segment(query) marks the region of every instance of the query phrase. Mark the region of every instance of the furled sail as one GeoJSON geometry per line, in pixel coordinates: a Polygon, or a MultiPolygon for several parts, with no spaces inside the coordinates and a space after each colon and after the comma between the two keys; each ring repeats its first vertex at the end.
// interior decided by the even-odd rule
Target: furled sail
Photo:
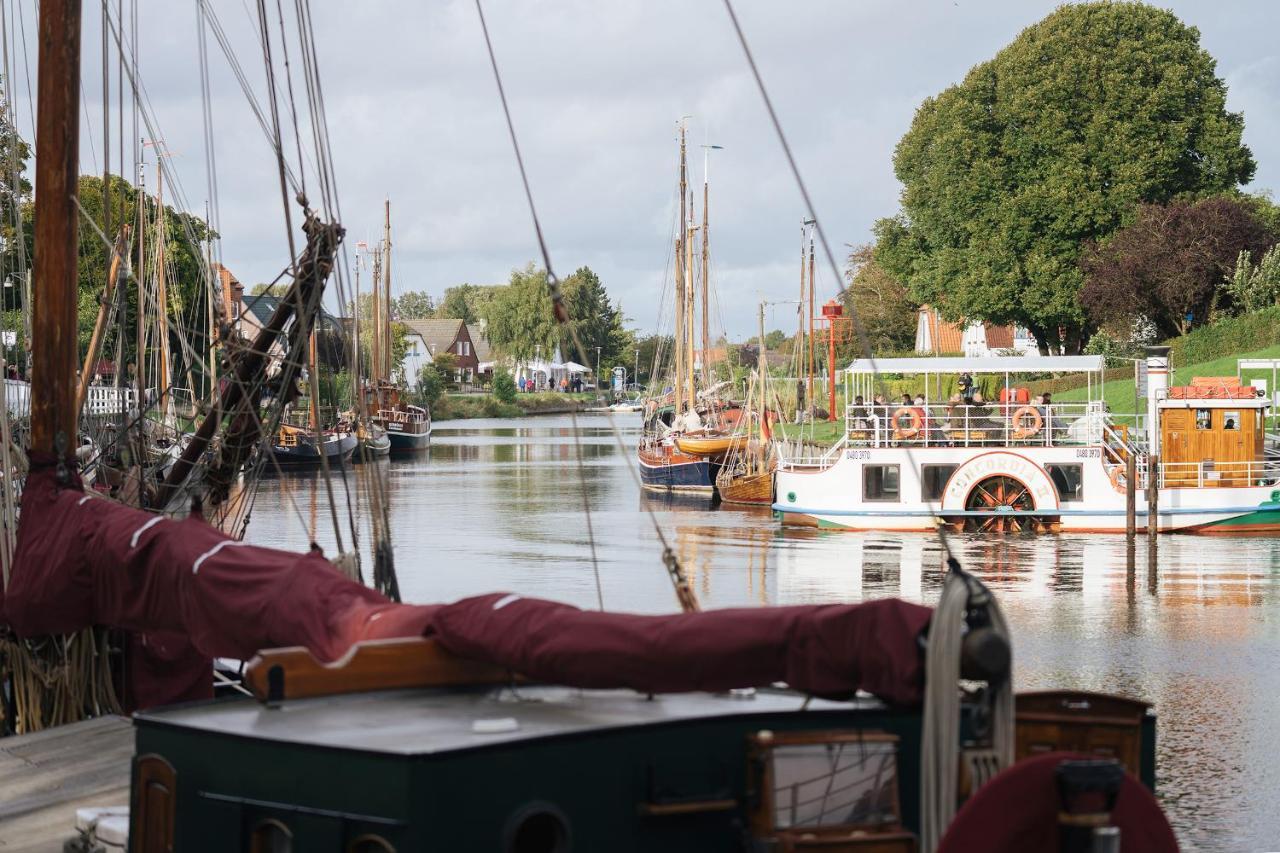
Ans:
{"type": "MultiPolygon", "coordinates": [[[[856,605],[821,605],[730,610],[654,616],[583,611],[567,605],[497,593],[445,605],[403,605],[341,575],[318,551],[302,554],[252,545],[229,537],[195,516],[177,521],[86,495],[71,472],[60,485],[52,460],[35,455],[24,493],[15,568],[2,605],[4,616],[20,637],[69,632],[96,624],[125,629],[170,651],[166,659],[183,666],[185,643],[207,674],[209,657],[250,658],[260,649],[303,645],[320,660],[335,661],[355,643],[367,639],[426,636],[459,657],[502,666],[536,680],[590,688],[625,687],[644,692],[716,691],[785,681],[795,689],[819,695],[848,695],[861,688],[896,704],[916,704],[922,696],[923,668],[918,641],[932,610],[892,599],[856,605]]],[[[133,687],[138,707],[175,699],[160,677],[133,687]]]]}

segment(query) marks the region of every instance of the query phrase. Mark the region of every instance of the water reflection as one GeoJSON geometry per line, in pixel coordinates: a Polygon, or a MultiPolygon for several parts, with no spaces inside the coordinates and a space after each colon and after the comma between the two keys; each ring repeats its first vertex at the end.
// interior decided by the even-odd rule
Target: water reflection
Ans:
{"type": "MultiPolygon", "coordinates": [[[[409,601],[443,601],[496,589],[595,606],[596,594],[583,502],[590,506],[605,605],[618,610],[667,613],[676,607],[651,517],[684,566],[703,605],[709,607],[856,601],[889,596],[934,603],[944,570],[944,551],[934,535],[781,531],[765,509],[713,507],[707,497],[640,494],[606,419],[580,418],[581,477],[568,417],[438,423],[429,454],[383,463],[401,587],[409,601]]],[[[1154,703],[1160,716],[1158,764],[1161,797],[1186,848],[1248,850],[1273,847],[1280,836],[1280,814],[1269,803],[1280,786],[1280,745],[1272,705],[1280,686],[1280,541],[1161,538],[1153,564],[1143,535],[1130,553],[1121,536],[1061,536],[986,538],[957,536],[950,541],[955,555],[996,590],[1015,633],[1015,678],[1019,689],[1071,686],[1140,697],[1154,703]]],[[[248,539],[293,549],[307,546],[310,525],[328,552],[335,542],[324,486],[316,477],[292,476],[262,482],[248,539]]],[[[362,522],[361,547],[368,549],[368,506],[361,477],[352,475],[333,485],[344,524],[348,508],[362,522]]],[[[626,448],[633,445],[640,419],[619,417],[626,448]]]]}

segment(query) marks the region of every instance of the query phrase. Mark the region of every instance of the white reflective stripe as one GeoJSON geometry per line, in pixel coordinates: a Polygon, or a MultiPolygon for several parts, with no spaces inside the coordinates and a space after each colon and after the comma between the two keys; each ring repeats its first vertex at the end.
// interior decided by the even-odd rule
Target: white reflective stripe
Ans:
{"type": "Polygon", "coordinates": [[[149,529],[159,523],[166,519],[162,516],[155,516],[139,528],[132,536],[130,546],[132,548],[136,548],[138,544],[141,535],[149,529]]]}
{"type": "Polygon", "coordinates": [[[78,507],[83,505],[90,500],[91,500],[91,496],[85,494],[77,503],[78,507]]]}
{"type": "Polygon", "coordinates": [[[225,547],[232,546],[242,546],[250,544],[242,540],[235,540],[229,539],[221,541],[211,549],[200,556],[193,564],[193,574],[198,573],[200,567],[205,560],[213,556],[225,547]]]}
{"type": "Polygon", "coordinates": [[[510,594],[495,602],[492,606],[492,609],[496,611],[508,605],[520,600],[521,596],[514,594],[510,594]]]}

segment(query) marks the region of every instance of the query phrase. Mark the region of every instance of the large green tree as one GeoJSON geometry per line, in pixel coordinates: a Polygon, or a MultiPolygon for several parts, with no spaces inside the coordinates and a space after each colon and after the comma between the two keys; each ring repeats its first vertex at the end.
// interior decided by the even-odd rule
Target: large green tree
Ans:
{"type": "Polygon", "coordinates": [[[528,361],[539,355],[546,359],[553,353],[559,337],[548,294],[546,271],[535,268],[531,262],[525,268],[513,271],[508,285],[495,291],[493,297],[484,307],[488,339],[493,346],[516,361],[528,361]]]}
{"type": "Polygon", "coordinates": [[[1255,168],[1250,152],[1241,142],[1243,118],[1226,110],[1226,85],[1217,77],[1214,58],[1199,46],[1199,32],[1166,11],[1132,2],[1095,2],[1064,6],[1023,32],[991,60],[973,68],[962,83],[924,101],[895,151],[894,168],[903,185],[901,217],[879,223],[880,256],[891,274],[906,282],[916,300],[936,305],[947,317],[1021,323],[1035,335],[1043,351],[1078,352],[1090,328],[1077,298],[1083,278],[1078,258],[1086,243],[1101,240],[1129,220],[1138,205],[1224,192],[1250,180],[1255,168]]]}
{"type": "Polygon", "coordinates": [[[584,265],[562,282],[563,297],[569,318],[569,323],[584,351],[580,353],[573,352],[572,338],[566,338],[562,350],[566,359],[577,360],[587,358],[586,366],[595,367],[597,358],[602,372],[606,372],[615,365],[621,364],[631,369],[633,337],[623,326],[623,316],[620,308],[614,306],[603,284],[596,273],[584,265]]]}

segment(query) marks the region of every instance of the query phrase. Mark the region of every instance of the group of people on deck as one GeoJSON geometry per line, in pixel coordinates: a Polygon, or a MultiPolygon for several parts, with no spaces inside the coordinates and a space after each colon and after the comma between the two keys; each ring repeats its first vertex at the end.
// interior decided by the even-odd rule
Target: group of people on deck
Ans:
{"type": "Polygon", "coordinates": [[[1011,423],[1024,408],[1032,409],[1038,416],[1038,427],[1029,431],[1039,435],[1041,429],[1057,430],[1066,426],[1055,417],[1050,393],[1037,394],[1030,403],[1007,402],[989,403],[980,390],[973,390],[971,381],[966,383],[967,375],[961,375],[960,392],[951,395],[944,409],[928,404],[924,395],[904,393],[897,404],[889,404],[883,394],[876,394],[868,405],[860,394],[853,402],[853,429],[880,433],[882,440],[910,440],[949,445],[957,441],[1004,441],[1007,431],[1016,432],[1020,425],[1011,423]]]}

